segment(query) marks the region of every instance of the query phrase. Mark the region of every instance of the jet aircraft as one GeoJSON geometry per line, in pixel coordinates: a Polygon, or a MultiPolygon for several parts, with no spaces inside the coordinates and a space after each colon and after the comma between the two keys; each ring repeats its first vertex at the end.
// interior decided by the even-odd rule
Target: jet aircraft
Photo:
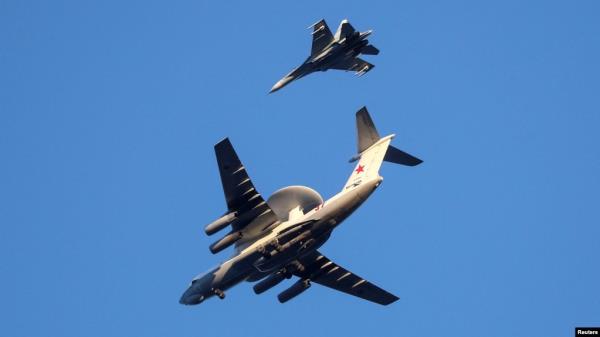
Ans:
{"type": "Polygon", "coordinates": [[[378,173],[383,161],[412,166],[420,164],[421,160],[390,145],[394,134],[380,137],[365,106],[355,114],[358,137],[358,154],[350,160],[358,162],[341,191],[326,201],[313,189],[302,186],[291,186],[278,190],[266,200],[258,193],[248,175],[245,166],[241,163],[228,137],[214,146],[228,210],[219,218],[205,227],[206,235],[213,235],[229,226],[229,232],[210,246],[210,251],[215,254],[234,244],[234,255],[217,267],[195,277],[180,299],[180,303],[188,305],[198,304],[214,296],[224,299],[226,290],[243,281],[257,282],[253,288],[256,294],[263,293],[286,279],[297,277],[297,281],[277,296],[282,304],[310,288],[312,282],[383,305],[387,305],[397,300],[396,296],[382,289],[332,261],[318,250],[330,237],[333,231],[370,196],[384,179],[378,173]]]}
{"type": "Polygon", "coordinates": [[[313,28],[311,55],[306,59],[302,65],[292,71],[276,83],[271,89],[270,93],[277,91],[293,81],[316,71],[325,71],[331,69],[335,69],[349,71],[355,71],[358,76],[362,76],[375,66],[357,57],[359,54],[372,55],[377,55],[380,51],[368,42],[367,38],[373,31],[357,32],[347,20],[343,20],[334,36],[326,24],[325,20],[321,20],[308,28],[313,28]]]}

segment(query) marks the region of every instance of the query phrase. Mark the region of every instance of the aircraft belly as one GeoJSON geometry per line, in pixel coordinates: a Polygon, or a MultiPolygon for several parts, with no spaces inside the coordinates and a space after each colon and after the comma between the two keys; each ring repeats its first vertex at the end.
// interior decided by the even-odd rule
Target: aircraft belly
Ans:
{"type": "Polygon", "coordinates": [[[252,264],[258,257],[258,253],[249,253],[251,254],[239,255],[223,264],[215,272],[215,277],[213,281],[214,287],[223,290],[225,290],[250,277],[255,271],[252,264]]]}
{"type": "Polygon", "coordinates": [[[254,266],[258,271],[265,273],[269,273],[280,269],[294,259],[296,254],[294,249],[290,248],[285,252],[281,252],[272,257],[268,259],[262,259],[258,261],[254,266]]]}
{"type": "Polygon", "coordinates": [[[270,273],[266,272],[262,272],[255,269],[246,280],[248,282],[255,282],[264,278],[270,275],[270,273]]]}

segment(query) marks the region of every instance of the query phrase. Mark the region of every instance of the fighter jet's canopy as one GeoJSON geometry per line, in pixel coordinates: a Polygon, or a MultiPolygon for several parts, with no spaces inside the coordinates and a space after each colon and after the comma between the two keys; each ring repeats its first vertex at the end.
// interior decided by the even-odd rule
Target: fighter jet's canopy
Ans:
{"type": "Polygon", "coordinates": [[[288,220],[291,211],[299,207],[299,211],[306,213],[316,207],[323,203],[322,197],[314,190],[308,187],[302,186],[290,186],[281,189],[275,192],[268,198],[267,203],[269,206],[281,221],[288,220]]]}

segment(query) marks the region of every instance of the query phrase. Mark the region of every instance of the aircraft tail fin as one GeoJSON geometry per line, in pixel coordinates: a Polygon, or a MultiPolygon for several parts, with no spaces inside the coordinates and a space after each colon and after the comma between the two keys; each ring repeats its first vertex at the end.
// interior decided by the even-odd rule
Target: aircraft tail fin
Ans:
{"type": "Polygon", "coordinates": [[[358,155],[364,151],[381,139],[381,138],[368,111],[366,107],[362,107],[356,114],[356,123],[358,140],[357,149],[358,155]]]}
{"type": "Polygon", "coordinates": [[[346,189],[356,186],[362,181],[379,177],[379,170],[383,161],[400,164],[408,166],[415,166],[423,162],[415,157],[390,145],[391,139],[396,136],[393,134],[381,138],[370,116],[366,107],[362,107],[356,114],[357,133],[358,137],[357,148],[358,154],[349,161],[353,162],[358,160],[358,163],[348,180],[345,186],[346,189]]]}
{"type": "Polygon", "coordinates": [[[342,39],[351,35],[356,31],[354,27],[351,25],[347,19],[344,19],[340,24],[337,31],[335,35],[335,39],[338,40],[342,39]]]}

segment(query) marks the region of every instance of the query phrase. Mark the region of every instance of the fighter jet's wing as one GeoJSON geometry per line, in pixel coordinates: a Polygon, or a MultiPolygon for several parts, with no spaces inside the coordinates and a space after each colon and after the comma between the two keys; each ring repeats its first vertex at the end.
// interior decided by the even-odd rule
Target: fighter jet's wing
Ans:
{"type": "Polygon", "coordinates": [[[214,146],[217,159],[221,179],[227,205],[229,212],[237,212],[236,219],[232,224],[234,230],[244,229],[248,224],[257,218],[261,217],[260,223],[268,225],[276,221],[278,218],[255,188],[247,173],[245,168],[238,157],[229,139],[226,138],[214,146]]]}
{"type": "Polygon", "coordinates": [[[383,305],[389,305],[400,298],[382,289],[336,264],[317,251],[315,251],[298,260],[304,267],[303,272],[297,271],[295,275],[302,278],[309,279],[314,282],[345,293],[362,298],[369,301],[383,305]]]}
{"type": "Polygon", "coordinates": [[[367,72],[374,68],[374,65],[359,58],[355,57],[356,58],[349,59],[339,63],[337,63],[331,66],[331,69],[343,70],[348,71],[356,71],[357,75],[362,75],[367,72]]]}
{"type": "Polygon", "coordinates": [[[325,21],[326,20],[321,20],[312,26],[314,31],[312,33],[313,37],[312,44],[311,55],[314,55],[318,53],[322,50],[329,44],[333,41],[333,35],[325,21]]]}

